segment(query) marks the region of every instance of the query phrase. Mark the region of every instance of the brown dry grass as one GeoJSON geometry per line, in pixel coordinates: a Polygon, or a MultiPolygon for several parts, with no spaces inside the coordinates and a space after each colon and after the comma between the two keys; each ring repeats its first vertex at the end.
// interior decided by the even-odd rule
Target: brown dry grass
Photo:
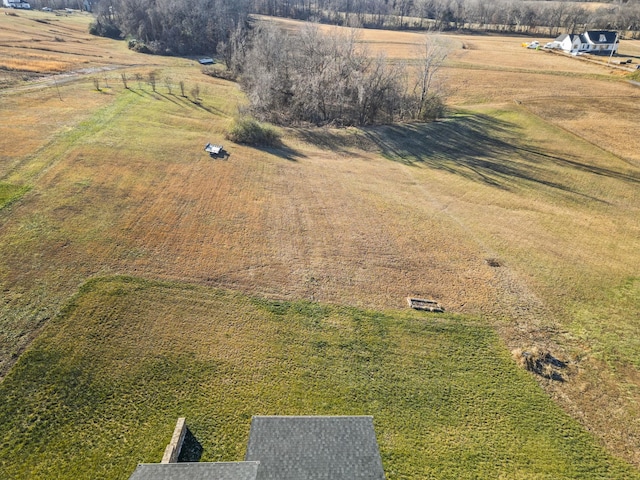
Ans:
{"type": "Polygon", "coordinates": [[[138,55],[128,50],[124,41],[116,42],[112,40],[93,36],[88,33],[88,26],[93,17],[89,14],[79,12],[66,16],[36,11],[21,11],[15,15],[0,15],[0,89],[18,84],[44,74],[84,71],[139,65],[145,65],[153,63],[167,65],[167,59],[138,55]]]}
{"type": "MultiPolygon", "coordinates": [[[[477,314],[496,322],[511,347],[544,343],[575,360],[579,373],[562,385],[543,385],[572,413],[607,442],[612,450],[638,464],[638,377],[632,354],[613,366],[601,355],[592,354],[606,339],[586,324],[586,334],[574,325],[576,311],[602,304],[603,297],[638,271],[640,198],[637,145],[632,125],[640,91],[611,75],[611,68],[520,48],[521,38],[447,35],[442,40],[453,47],[445,70],[452,104],[473,112],[430,125],[374,128],[363,132],[285,131],[285,148],[266,151],[228,144],[228,161],[212,161],[201,149],[207,141],[220,141],[243,98],[236,85],[207,77],[181,59],[153,59],[160,74],[202,85],[202,106],[161,90],[155,94],[133,81],[129,92],[115,79],[104,93],[95,92],[89,78],[61,86],[64,102],[57,101],[54,87],[3,96],[0,175],[1,181],[34,186],[23,200],[0,212],[0,285],[5,303],[0,304],[2,361],[9,362],[87,277],[98,274],[121,273],[221,286],[277,298],[302,298],[366,307],[403,308],[406,295],[433,297],[450,311],[477,314]],[[615,127],[614,135],[598,134],[602,118],[615,127]],[[584,100],[584,92],[598,92],[598,101],[584,100]],[[501,267],[491,267],[486,260],[498,258],[501,267]],[[618,404],[616,411],[605,411],[606,404],[618,404]],[[563,119],[563,106],[572,116],[563,119]]],[[[422,38],[419,34],[365,31],[361,39],[375,49],[387,49],[390,57],[412,59],[422,38]]],[[[116,62],[141,63],[150,59],[124,51],[116,62]]]]}
{"type": "Polygon", "coordinates": [[[0,68],[11,70],[23,70],[43,73],[54,72],[98,64],[105,65],[125,61],[130,57],[123,42],[116,42],[91,36],[88,32],[88,24],[91,17],[85,14],[77,13],[67,17],[61,17],[50,13],[33,11],[29,12],[19,12],[18,17],[6,15],[0,16],[0,68]]]}

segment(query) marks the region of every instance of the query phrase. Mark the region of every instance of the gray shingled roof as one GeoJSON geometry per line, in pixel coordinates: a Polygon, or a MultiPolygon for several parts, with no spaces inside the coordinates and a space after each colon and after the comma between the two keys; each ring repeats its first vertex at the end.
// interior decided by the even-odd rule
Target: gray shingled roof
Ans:
{"type": "Polygon", "coordinates": [[[257,473],[259,462],[250,462],[186,463],[152,464],[139,464],[129,480],[256,480],[257,473]]]}
{"type": "Polygon", "coordinates": [[[591,41],[595,44],[612,44],[616,41],[617,37],[617,32],[613,31],[593,30],[595,31],[587,31],[586,34],[591,41]],[[599,37],[603,36],[604,40],[601,41],[599,37]]]}
{"type": "Polygon", "coordinates": [[[372,417],[360,416],[325,416],[285,417],[257,416],[252,419],[248,446],[245,461],[259,461],[260,465],[256,480],[384,480],[385,477],[374,429],[372,417]]]}

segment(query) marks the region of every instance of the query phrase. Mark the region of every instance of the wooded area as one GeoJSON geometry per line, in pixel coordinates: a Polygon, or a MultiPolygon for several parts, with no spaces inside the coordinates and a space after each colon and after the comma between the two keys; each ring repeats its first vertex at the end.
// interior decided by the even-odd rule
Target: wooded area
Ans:
{"type": "Polygon", "coordinates": [[[92,28],[92,33],[107,36],[126,36],[136,39],[135,45],[142,45],[151,52],[161,54],[215,53],[219,42],[226,40],[234,30],[245,25],[250,9],[249,0],[193,0],[188,2],[172,0],[102,0],[94,6],[98,17],[92,28]]]}
{"type": "Polygon", "coordinates": [[[374,56],[359,44],[356,34],[335,29],[326,34],[313,24],[308,24],[299,35],[290,35],[273,25],[259,28],[250,42],[251,46],[242,59],[234,62],[242,85],[248,96],[253,114],[264,120],[285,125],[308,123],[318,125],[365,125],[411,120],[430,120],[443,115],[442,92],[436,87],[435,76],[446,55],[446,51],[427,35],[421,61],[410,71],[402,65],[390,64],[383,55],[374,56]]]}

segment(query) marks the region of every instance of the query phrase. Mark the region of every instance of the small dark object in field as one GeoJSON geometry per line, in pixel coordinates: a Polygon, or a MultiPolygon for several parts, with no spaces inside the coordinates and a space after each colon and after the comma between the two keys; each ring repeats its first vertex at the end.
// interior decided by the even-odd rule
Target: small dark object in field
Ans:
{"type": "Polygon", "coordinates": [[[497,258],[488,258],[484,261],[491,267],[501,267],[503,264],[501,260],[497,258]]]}
{"type": "Polygon", "coordinates": [[[407,301],[410,307],[414,309],[419,310],[439,313],[444,312],[444,308],[434,300],[421,299],[417,298],[407,297],[407,301]]]}
{"type": "Polygon", "coordinates": [[[558,381],[565,381],[557,369],[566,368],[567,364],[553,356],[550,352],[534,346],[528,350],[518,349],[513,350],[512,354],[520,366],[545,378],[558,381]]]}

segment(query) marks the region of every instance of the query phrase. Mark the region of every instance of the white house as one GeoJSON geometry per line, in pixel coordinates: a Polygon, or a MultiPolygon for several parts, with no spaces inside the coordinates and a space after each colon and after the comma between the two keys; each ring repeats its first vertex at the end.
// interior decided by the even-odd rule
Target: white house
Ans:
{"type": "Polygon", "coordinates": [[[570,53],[579,53],[604,54],[608,55],[617,52],[619,43],[619,38],[617,32],[613,31],[588,31],[583,34],[564,34],[555,39],[554,44],[564,51],[570,53]]]}
{"type": "Polygon", "coordinates": [[[30,4],[25,1],[19,0],[3,0],[3,6],[7,8],[24,9],[31,9],[31,8],[30,4]]]}
{"type": "Polygon", "coordinates": [[[554,40],[553,44],[554,48],[558,48],[566,52],[578,52],[584,44],[584,40],[583,35],[573,34],[562,34],[554,40]]]}

